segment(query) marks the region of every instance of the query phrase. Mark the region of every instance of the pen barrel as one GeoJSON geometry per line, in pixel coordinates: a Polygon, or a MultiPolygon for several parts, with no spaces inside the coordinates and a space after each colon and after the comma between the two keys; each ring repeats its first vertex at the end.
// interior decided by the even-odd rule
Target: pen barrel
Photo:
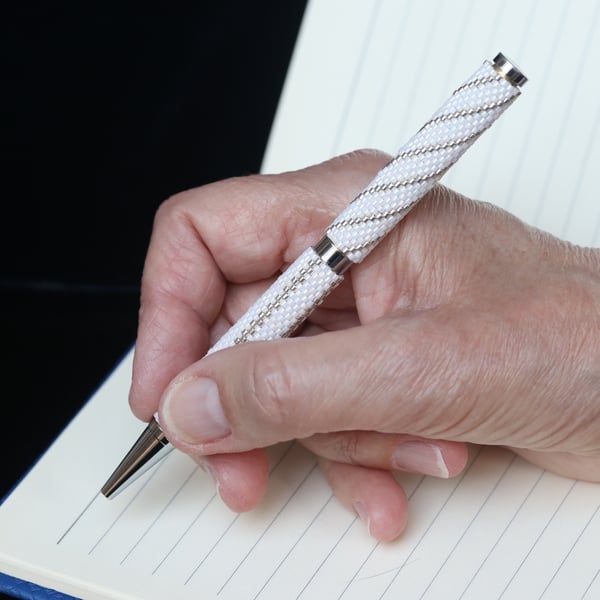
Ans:
{"type": "MultiPolygon", "coordinates": [[[[502,55],[498,54],[492,63],[487,62],[468,79],[382,170],[328,228],[327,233],[314,248],[308,248],[283,272],[271,286],[217,342],[207,354],[249,341],[266,341],[289,336],[343,279],[341,274],[353,264],[360,262],[412,207],[443,175],[466,150],[504,111],[520,92],[519,87],[527,80],[520,71],[502,55]]],[[[151,423],[102,489],[104,495],[111,496],[138,475],[156,449],[166,448],[156,413],[155,422],[151,423]]]]}
{"type": "Polygon", "coordinates": [[[289,336],[342,280],[341,274],[349,265],[360,262],[377,244],[439,180],[485,130],[490,127],[520,93],[520,87],[527,79],[500,53],[492,62],[487,61],[464,83],[399,151],[328,228],[326,237],[314,248],[307,249],[221,338],[207,354],[248,341],[271,340],[289,336]]]}
{"type": "Polygon", "coordinates": [[[289,336],[342,280],[341,276],[335,273],[319,256],[313,248],[308,248],[289,266],[271,286],[229,330],[221,337],[207,354],[248,341],[272,340],[289,336]]]}
{"type": "Polygon", "coordinates": [[[327,230],[327,236],[352,263],[360,263],[386,234],[390,232],[421,198],[430,190],[486,129],[490,127],[520,93],[519,85],[527,80],[500,54],[496,58],[494,63],[487,61],[460,86],[421,129],[399,150],[397,154],[376,176],[371,182],[335,220],[327,230]],[[508,63],[513,70],[504,68],[508,63]]]}

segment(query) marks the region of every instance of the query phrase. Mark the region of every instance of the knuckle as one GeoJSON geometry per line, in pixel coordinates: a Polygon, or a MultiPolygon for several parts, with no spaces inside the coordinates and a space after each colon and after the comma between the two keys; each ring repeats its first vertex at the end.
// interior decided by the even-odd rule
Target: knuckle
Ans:
{"type": "Polygon", "coordinates": [[[337,157],[341,162],[371,162],[378,166],[380,163],[384,163],[390,160],[392,157],[388,154],[378,149],[372,148],[360,148],[348,152],[337,157]]]}
{"type": "Polygon", "coordinates": [[[367,148],[363,148],[350,151],[346,153],[336,156],[327,162],[332,166],[342,168],[354,173],[362,171],[371,177],[373,172],[375,172],[382,168],[392,157],[388,154],[376,149],[367,148]]]}
{"type": "Polygon", "coordinates": [[[170,221],[182,212],[183,208],[187,202],[189,194],[188,192],[180,192],[169,197],[161,203],[159,205],[155,214],[155,222],[170,221]]]}
{"type": "Polygon", "coordinates": [[[336,459],[340,462],[351,464],[360,464],[360,458],[361,454],[360,447],[361,434],[357,431],[346,431],[335,436],[334,445],[334,452],[336,459]]]}
{"type": "Polygon", "coordinates": [[[263,353],[253,353],[251,360],[250,377],[248,382],[253,414],[253,418],[277,430],[285,430],[289,427],[293,417],[293,388],[292,383],[293,379],[285,363],[276,352],[265,352],[263,353]]]}
{"type": "Polygon", "coordinates": [[[219,213],[223,212],[227,213],[231,210],[247,206],[248,194],[253,193],[260,197],[266,196],[270,202],[274,202],[277,196],[275,187],[270,177],[262,174],[254,174],[242,176],[232,177],[179,192],[170,196],[160,203],[155,213],[155,221],[168,221],[192,218],[192,214],[202,207],[205,211],[210,212],[217,207],[219,213]]]}

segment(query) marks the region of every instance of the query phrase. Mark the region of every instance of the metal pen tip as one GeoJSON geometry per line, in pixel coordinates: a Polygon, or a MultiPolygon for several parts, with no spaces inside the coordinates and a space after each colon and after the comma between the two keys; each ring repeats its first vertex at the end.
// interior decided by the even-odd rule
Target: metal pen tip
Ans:
{"type": "Polygon", "coordinates": [[[172,447],[154,418],[145,429],[101,489],[101,493],[108,498],[113,497],[159,461],[172,447]]]}

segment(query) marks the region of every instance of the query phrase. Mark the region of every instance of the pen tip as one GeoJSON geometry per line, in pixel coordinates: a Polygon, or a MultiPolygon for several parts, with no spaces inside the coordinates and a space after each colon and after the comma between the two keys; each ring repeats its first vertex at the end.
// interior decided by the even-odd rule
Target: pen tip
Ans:
{"type": "Polygon", "coordinates": [[[121,491],[162,458],[172,448],[157,422],[153,419],[144,430],[103,486],[99,492],[107,498],[111,498],[121,491]]]}

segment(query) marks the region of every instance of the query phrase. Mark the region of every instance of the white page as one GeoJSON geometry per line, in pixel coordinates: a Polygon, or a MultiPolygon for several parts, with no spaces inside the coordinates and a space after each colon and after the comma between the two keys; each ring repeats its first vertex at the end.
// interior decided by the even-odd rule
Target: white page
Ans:
{"type": "Polygon", "coordinates": [[[441,181],[472,198],[478,198],[504,207],[530,223],[581,245],[600,246],[600,210],[593,171],[600,158],[600,102],[595,68],[600,58],[600,4],[594,0],[551,0],[515,0],[476,2],[472,0],[375,1],[349,0],[327,0],[311,3],[284,89],[263,165],[264,172],[279,172],[299,168],[357,148],[374,147],[393,153],[414,134],[454,89],[484,61],[501,52],[517,63],[529,79],[519,99],[441,181]]]}
{"type": "MultiPolygon", "coordinates": [[[[589,600],[600,596],[600,486],[566,479],[543,471],[501,449],[476,450],[465,472],[448,481],[402,474],[400,478],[411,500],[408,530],[394,543],[378,543],[368,536],[362,524],[333,498],[312,457],[296,444],[278,446],[271,451],[272,474],[266,498],[257,510],[237,516],[222,504],[209,478],[188,458],[175,451],[156,468],[111,501],[97,496],[98,490],[142,428],[126,403],[131,371],[130,353],[0,509],[0,571],[78,596],[93,598],[261,598],[426,598],[578,598],[589,600]]],[[[592,185],[593,167],[599,160],[598,126],[600,111],[594,68],[600,60],[599,4],[593,1],[414,1],[314,0],[309,3],[264,160],[263,172],[276,172],[301,167],[354,148],[369,146],[394,152],[459,84],[485,60],[502,50],[530,76],[522,97],[449,173],[444,181],[466,194],[502,205],[531,222],[583,245],[600,244],[600,209],[592,185]]]]}
{"type": "Polygon", "coordinates": [[[465,473],[451,480],[400,474],[410,500],[410,520],[406,532],[394,543],[381,544],[371,539],[358,519],[338,504],[309,454],[296,444],[278,446],[271,451],[272,475],[266,499],[257,510],[237,516],[220,502],[210,479],[188,458],[176,452],[112,500],[98,497],[84,509],[141,428],[123,400],[129,384],[131,359],[129,355],[0,509],[0,563],[4,572],[84,598],[197,598],[201,592],[203,598],[395,598],[401,590],[409,598],[438,598],[525,597],[546,590],[545,598],[563,598],[566,585],[576,598],[593,597],[600,567],[596,544],[600,530],[600,486],[545,473],[502,449],[486,448],[475,452],[465,473]],[[107,444],[106,432],[115,425],[114,444],[107,444]]]}

